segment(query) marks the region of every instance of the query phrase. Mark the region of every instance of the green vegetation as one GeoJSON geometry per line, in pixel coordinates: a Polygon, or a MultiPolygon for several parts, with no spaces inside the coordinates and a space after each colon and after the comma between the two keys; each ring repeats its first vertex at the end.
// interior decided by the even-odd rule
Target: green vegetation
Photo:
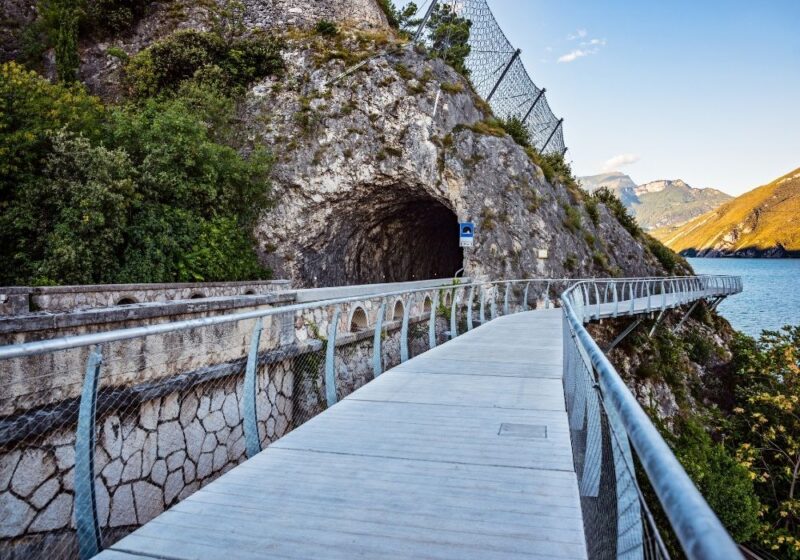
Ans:
{"type": "Polygon", "coordinates": [[[590,195],[596,200],[603,203],[620,224],[624,228],[634,237],[640,237],[642,231],[635,219],[630,213],[620,200],[611,190],[606,187],[602,187],[590,195]]]}
{"type": "Polygon", "coordinates": [[[202,84],[228,95],[241,93],[243,87],[259,78],[278,73],[284,66],[280,55],[281,43],[269,37],[241,38],[225,41],[219,34],[186,30],[176,33],[142,51],[130,59],[126,72],[130,94],[137,98],[152,96],[165,92],[174,93],[186,82],[191,81],[202,84]]]}
{"type": "Polygon", "coordinates": [[[452,83],[448,82],[443,82],[440,86],[440,88],[443,92],[451,94],[456,94],[464,92],[464,86],[460,83],[456,82],[452,83]]]}
{"type": "Polygon", "coordinates": [[[573,206],[566,204],[562,204],[565,213],[564,226],[573,233],[578,232],[581,228],[581,216],[579,211],[573,206]]]}
{"type": "Polygon", "coordinates": [[[531,147],[531,140],[530,133],[526,125],[516,116],[512,116],[504,120],[500,121],[502,128],[514,139],[516,143],[524,147],[531,147]]]}
{"type": "Polygon", "coordinates": [[[338,35],[339,31],[335,23],[324,19],[319,21],[318,21],[315,27],[315,30],[318,34],[328,36],[333,36],[338,35]]]}
{"type": "Polygon", "coordinates": [[[758,535],[754,540],[773,554],[791,560],[800,559],[800,449],[800,326],[787,327],[778,332],[765,331],[758,341],[739,333],[733,347],[733,376],[737,405],[732,409],[733,419],[722,426],[728,447],[734,449],[739,463],[747,469],[763,506],[758,535]]]}
{"type": "MultiPolygon", "coordinates": [[[[269,273],[258,264],[250,233],[257,217],[269,206],[270,156],[262,149],[244,149],[233,126],[236,98],[252,80],[281,71],[280,44],[269,37],[236,38],[234,25],[221,14],[217,33],[178,32],[131,58],[126,68],[133,100],[117,106],[107,106],[67,79],[69,57],[62,57],[61,84],[52,84],[13,62],[0,66],[0,131],[0,255],[7,265],[0,273],[0,284],[29,284],[242,280],[268,277],[269,273]]],[[[53,14],[66,9],[53,0],[53,14]]]]}
{"type": "Polygon", "coordinates": [[[680,419],[673,429],[664,431],[669,442],[676,451],[676,456],[733,538],[738,542],[748,542],[759,530],[760,503],[747,468],[740,464],[724,446],[714,442],[698,418],[680,419]]]}
{"type": "Polygon", "coordinates": [[[667,272],[674,272],[683,259],[656,239],[649,235],[642,233],[642,236],[645,243],[645,247],[652,253],[667,272]]]}

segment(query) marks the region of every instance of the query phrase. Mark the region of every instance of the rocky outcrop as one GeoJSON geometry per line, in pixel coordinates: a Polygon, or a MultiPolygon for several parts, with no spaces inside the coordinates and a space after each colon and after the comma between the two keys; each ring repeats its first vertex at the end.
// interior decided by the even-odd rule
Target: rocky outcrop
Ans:
{"type": "Polygon", "coordinates": [[[329,53],[355,49],[366,40],[378,40],[359,34],[326,42],[318,38],[290,42],[286,55],[288,82],[272,78],[253,86],[242,115],[251,142],[273,147],[278,157],[273,178],[277,207],[259,223],[257,234],[264,257],[276,272],[302,285],[327,285],[450,276],[463,266],[470,277],[503,277],[629,274],[640,275],[658,273],[659,267],[643,247],[600,204],[597,224],[593,223],[582,204],[579,191],[546,180],[541,170],[510,137],[481,125],[488,116],[466,81],[449,67],[406,46],[386,46],[387,54],[370,59],[357,71],[329,85],[348,65],[329,53]],[[456,221],[475,221],[477,229],[475,247],[463,250],[458,247],[456,221]]]}

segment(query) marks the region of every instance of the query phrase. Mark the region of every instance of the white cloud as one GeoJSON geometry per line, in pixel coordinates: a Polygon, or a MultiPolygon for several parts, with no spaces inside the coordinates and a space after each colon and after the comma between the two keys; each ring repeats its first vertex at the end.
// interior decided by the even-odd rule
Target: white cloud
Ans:
{"type": "Polygon", "coordinates": [[[592,39],[581,43],[582,46],[605,46],[606,44],[606,40],[604,39],[600,39],[594,38],[592,39]]]}
{"type": "Polygon", "coordinates": [[[567,40],[571,41],[584,38],[587,36],[587,30],[585,29],[579,29],[574,33],[572,33],[567,36],[567,40]]]}
{"type": "Polygon", "coordinates": [[[603,165],[603,171],[606,172],[615,171],[622,167],[636,163],[640,160],[640,156],[638,154],[628,153],[617,155],[607,160],[603,165]]]}
{"type": "Polygon", "coordinates": [[[572,51],[559,57],[558,60],[559,63],[567,63],[572,62],[582,57],[588,56],[597,52],[597,50],[590,50],[576,49],[572,51]]]}

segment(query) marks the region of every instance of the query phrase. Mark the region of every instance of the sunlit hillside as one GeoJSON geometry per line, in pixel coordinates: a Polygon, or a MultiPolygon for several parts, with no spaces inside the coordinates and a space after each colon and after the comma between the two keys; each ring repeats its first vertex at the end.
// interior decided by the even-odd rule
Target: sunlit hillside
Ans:
{"type": "Polygon", "coordinates": [[[744,194],[717,208],[675,228],[663,228],[653,231],[653,235],[675,251],[697,256],[785,256],[800,255],[800,168],[774,181],[744,194]]]}

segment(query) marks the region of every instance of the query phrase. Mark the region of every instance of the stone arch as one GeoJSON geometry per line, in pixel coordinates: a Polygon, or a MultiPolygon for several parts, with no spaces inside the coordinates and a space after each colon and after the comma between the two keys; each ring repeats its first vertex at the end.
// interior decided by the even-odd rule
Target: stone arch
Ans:
{"type": "Polygon", "coordinates": [[[403,316],[405,307],[402,299],[397,299],[392,307],[391,311],[390,320],[401,320],[403,316]]]}
{"type": "Polygon", "coordinates": [[[255,295],[256,293],[254,289],[249,289],[245,291],[244,295],[255,295]]]}
{"type": "Polygon", "coordinates": [[[356,306],[351,313],[348,324],[349,332],[360,332],[368,329],[369,326],[366,312],[362,306],[356,306]]]}
{"type": "Polygon", "coordinates": [[[115,304],[116,306],[120,306],[131,305],[138,303],[138,302],[135,297],[129,296],[122,296],[115,304]]]}
{"type": "MultiPolygon", "coordinates": [[[[464,254],[458,243],[458,219],[449,200],[437,198],[423,187],[393,184],[361,185],[344,196],[333,192],[316,207],[307,208],[308,218],[293,225],[292,231],[282,231],[282,236],[296,241],[299,253],[289,261],[275,261],[274,269],[289,263],[301,284],[316,286],[329,286],[451,278],[463,265],[464,254]]],[[[273,257],[265,255],[266,261],[273,257]]]]}
{"type": "Polygon", "coordinates": [[[204,293],[200,292],[194,292],[190,297],[190,299],[202,299],[206,297],[204,293]]]}

